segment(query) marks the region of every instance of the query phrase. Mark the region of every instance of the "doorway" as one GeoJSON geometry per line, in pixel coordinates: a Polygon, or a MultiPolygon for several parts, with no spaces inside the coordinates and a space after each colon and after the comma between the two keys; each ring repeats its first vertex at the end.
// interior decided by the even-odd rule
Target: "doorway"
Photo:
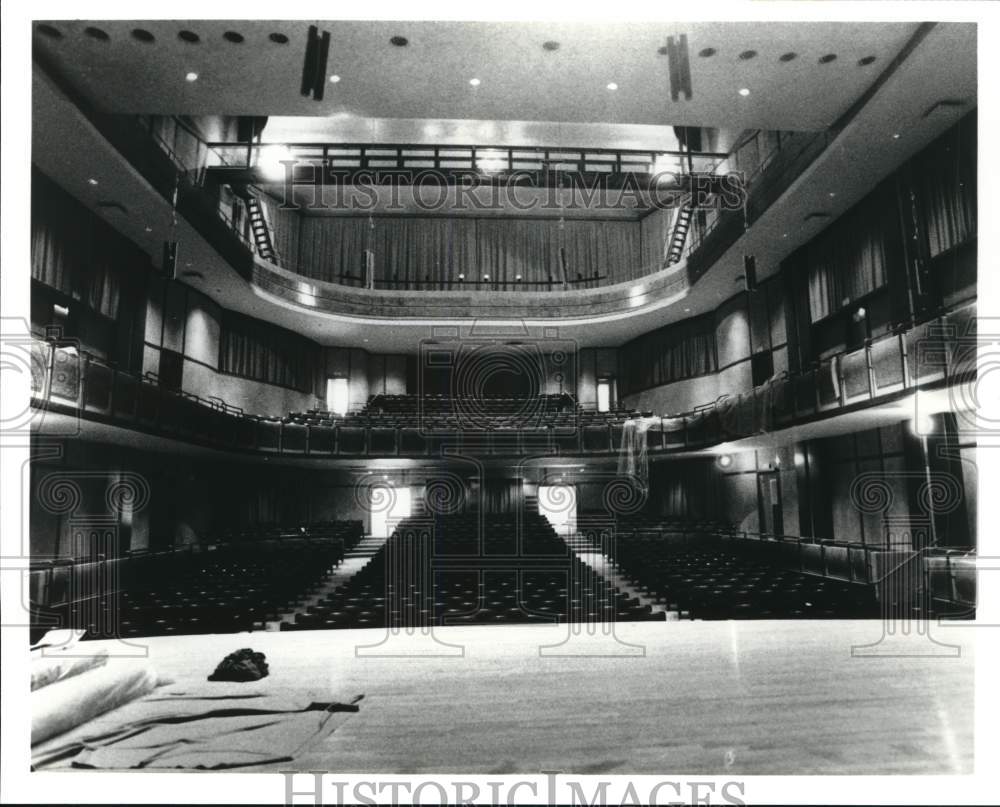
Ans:
{"type": "Polygon", "coordinates": [[[402,519],[408,518],[411,514],[412,506],[412,492],[411,487],[393,487],[388,489],[394,495],[390,498],[391,504],[388,508],[373,508],[370,513],[370,532],[373,537],[386,538],[390,536],[392,532],[402,519]]]}
{"type": "Polygon", "coordinates": [[[577,515],[577,492],[575,486],[565,485],[554,485],[550,486],[538,486],[538,497],[539,513],[549,521],[558,534],[565,536],[570,536],[576,532],[577,515]]]}

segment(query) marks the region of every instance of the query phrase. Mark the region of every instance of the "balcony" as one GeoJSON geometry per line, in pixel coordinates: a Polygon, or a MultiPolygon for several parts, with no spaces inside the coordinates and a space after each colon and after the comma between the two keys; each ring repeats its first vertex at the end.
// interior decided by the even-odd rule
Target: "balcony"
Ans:
{"type": "Polygon", "coordinates": [[[722,398],[682,414],[655,416],[651,413],[621,412],[594,418],[582,410],[569,422],[532,424],[531,428],[492,428],[489,424],[449,430],[423,428],[422,423],[403,423],[384,418],[370,419],[293,416],[279,417],[250,414],[221,400],[163,388],[154,374],[137,377],[63,342],[33,340],[32,406],[36,411],[36,427],[45,434],[45,413],[52,412],[133,429],[224,450],[304,458],[374,457],[440,458],[444,452],[509,457],[549,454],[611,457],[621,451],[627,422],[641,421],[650,457],[699,450],[898,399],[920,388],[966,385],[974,381],[976,372],[976,340],[970,329],[976,312],[972,304],[924,322],[908,325],[851,351],[825,358],[801,373],[783,376],[747,392],[722,398]]]}

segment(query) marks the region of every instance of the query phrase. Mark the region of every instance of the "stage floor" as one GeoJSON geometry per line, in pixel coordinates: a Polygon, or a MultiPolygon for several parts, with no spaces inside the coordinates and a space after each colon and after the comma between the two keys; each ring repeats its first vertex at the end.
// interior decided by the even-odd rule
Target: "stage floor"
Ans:
{"type": "MultiPolygon", "coordinates": [[[[271,673],[261,687],[329,687],[331,696],[365,694],[360,709],[325,740],[282,770],[401,773],[458,772],[502,774],[562,771],[566,773],[853,774],[961,774],[973,772],[974,677],[973,630],[933,626],[934,636],[958,646],[959,656],[912,633],[907,640],[884,638],[881,621],[772,621],[632,623],[616,625],[616,637],[577,637],[566,643],[567,627],[543,626],[462,627],[435,629],[433,637],[401,635],[387,642],[385,630],[314,631],[149,638],[135,641],[148,647],[150,663],[181,685],[202,683],[223,655],[246,646],[266,653],[271,673]],[[852,652],[852,647],[875,644],[873,649],[852,652]]],[[[86,644],[115,653],[113,642],[86,644]]]]}

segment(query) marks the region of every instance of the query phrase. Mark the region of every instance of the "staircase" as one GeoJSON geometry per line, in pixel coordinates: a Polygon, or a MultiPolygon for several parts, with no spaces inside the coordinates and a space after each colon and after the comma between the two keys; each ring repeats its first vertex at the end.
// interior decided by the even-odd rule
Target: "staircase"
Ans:
{"type": "Polygon", "coordinates": [[[265,208],[249,186],[234,186],[234,191],[245,201],[251,233],[258,253],[260,257],[275,264],[279,263],[273,241],[270,224],[268,220],[265,208]]]}
{"type": "Polygon", "coordinates": [[[267,631],[280,631],[282,623],[295,624],[296,614],[306,612],[310,606],[315,605],[325,599],[349,581],[368,564],[386,542],[388,538],[378,538],[366,535],[354,548],[346,552],[343,559],[324,580],[321,585],[311,590],[289,610],[278,615],[278,619],[264,623],[267,631]]]}
{"type": "Polygon", "coordinates": [[[680,261],[682,257],[694,210],[691,196],[687,195],[683,199],[675,217],[670,237],[666,245],[664,260],[664,267],[669,266],[680,261]]]}

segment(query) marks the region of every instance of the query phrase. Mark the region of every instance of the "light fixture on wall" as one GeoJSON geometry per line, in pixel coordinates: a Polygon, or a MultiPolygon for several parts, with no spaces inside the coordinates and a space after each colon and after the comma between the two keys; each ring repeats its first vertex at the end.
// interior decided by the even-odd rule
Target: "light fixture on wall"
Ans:
{"type": "Polygon", "coordinates": [[[925,437],[935,431],[936,426],[936,422],[933,415],[924,413],[917,415],[911,420],[910,427],[913,434],[920,437],[925,437]]]}
{"type": "Polygon", "coordinates": [[[732,456],[728,454],[720,455],[717,461],[719,466],[722,468],[729,468],[732,464],[732,456]]]}

